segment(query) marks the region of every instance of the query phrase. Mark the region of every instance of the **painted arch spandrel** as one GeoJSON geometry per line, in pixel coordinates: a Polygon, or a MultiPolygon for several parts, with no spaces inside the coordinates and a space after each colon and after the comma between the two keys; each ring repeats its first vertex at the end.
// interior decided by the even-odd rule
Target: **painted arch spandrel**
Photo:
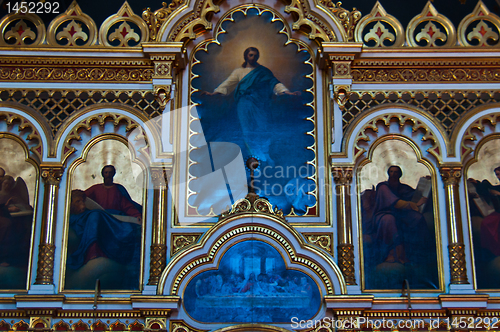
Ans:
{"type": "Polygon", "coordinates": [[[498,152],[500,148],[500,139],[496,138],[486,142],[479,149],[477,156],[477,161],[470,165],[467,171],[467,184],[470,228],[472,235],[472,241],[474,256],[476,281],[478,289],[496,289],[500,288],[500,197],[500,156],[498,152]]]}
{"type": "Polygon", "coordinates": [[[364,290],[400,290],[405,279],[409,281],[411,289],[436,290],[440,288],[438,269],[438,262],[436,238],[436,224],[433,204],[433,183],[429,169],[423,164],[418,162],[414,149],[402,140],[385,140],[374,148],[372,161],[363,166],[358,176],[358,189],[360,200],[361,222],[361,238],[363,253],[364,290]]]}
{"type": "Polygon", "coordinates": [[[138,290],[140,286],[142,230],[144,183],[143,169],[135,162],[128,148],[124,143],[114,139],[103,139],[92,145],[85,159],[75,163],[71,175],[70,202],[68,219],[66,265],[64,290],[94,290],[96,278],[100,280],[102,290],[138,290]]]}
{"type": "MultiPolygon", "coordinates": [[[[188,215],[218,215],[239,197],[231,197],[231,179],[219,192],[210,187],[201,185],[204,177],[213,172],[219,158],[215,143],[225,142],[231,144],[231,148],[224,151],[236,149],[241,153],[242,164],[252,156],[259,161],[259,166],[254,175],[255,190],[260,196],[268,198],[273,205],[283,210],[285,214],[316,215],[318,211],[316,203],[315,124],[313,67],[311,55],[304,45],[289,41],[282,23],[268,10],[254,8],[231,13],[232,21],[226,20],[220,26],[226,31],[217,35],[217,41],[206,42],[196,48],[191,69],[192,104],[196,106],[196,114],[191,113],[190,140],[191,145],[189,172],[192,177],[188,184],[188,202],[192,209],[188,209],[188,215]],[[200,153],[207,146],[207,154],[200,153]]],[[[246,168],[246,178],[250,181],[250,170],[246,168]]]]}
{"type": "Polygon", "coordinates": [[[2,154],[0,161],[0,274],[0,289],[26,289],[31,242],[32,227],[34,218],[34,208],[36,193],[38,173],[36,167],[25,159],[26,152],[22,145],[14,139],[2,138],[0,142],[0,150],[2,154]]]}

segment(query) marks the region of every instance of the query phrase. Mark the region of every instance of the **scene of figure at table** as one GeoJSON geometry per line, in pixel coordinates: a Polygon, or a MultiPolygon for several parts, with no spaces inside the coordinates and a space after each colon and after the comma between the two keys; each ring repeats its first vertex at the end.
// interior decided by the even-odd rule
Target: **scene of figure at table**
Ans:
{"type": "Polygon", "coordinates": [[[26,284],[27,272],[29,259],[30,241],[33,217],[33,209],[30,203],[28,188],[24,180],[19,176],[15,181],[13,176],[6,173],[4,169],[0,167],[0,288],[5,289],[26,289],[26,284]]]}
{"type": "Polygon", "coordinates": [[[401,289],[404,278],[409,281],[411,289],[434,289],[439,288],[432,202],[432,185],[430,176],[421,177],[415,189],[400,181],[404,171],[400,166],[393,165],[387,168],[387,180],[379,183],[371,189],[364,190],[361,195],[362,228],[365,283],[365,289],[401,289]]]}
{"type": "Polygon", "coordinates": [[[287,322],[293,317],[302,317],[299,319],[310,319],[318,312],[321,302],[319,290],[313,280],[303,272],[286,269],[283,259],[276,250],[267,244],[259,241],[247,241],[236,245],[229,249],[222,259],[218,270],[204,272],[194,278],[186,287],[185,306],[190,316],[199,321],[208,322],[287,322]]]}
{"type": "MultiPolygon", "coordinates": [[[[258,194],[268,199],[288,214],[292,208],[299,216],[307,212],[307,207],[315,205],[315,198],[306,193],[314,190],[314,182],[306,178],[313,175],[316,169],[307,162],[314,160],[314,152],[307,147],[314,145],[314,137],[306,133],[314,130],[314,124],[307,119],[314,115],[314,109],[308,105],[315,98],[309,90],[313,85],[313,81],[305,76],[311,73],[312,68],[304,63],[311,56],[305,51],[297,52],[297,47],[294,43],[278,48],[273,45],[284,45],[286,37],[278,33],[278,29],[260,16],[252,17],[237,17],[232,24],[242,27],[219,36],[221,45],[209,44],[208,52],[198,51],[195,56],[201,61],[192,68],[199,76],[193,80],[192,84],[197,90],[192,96],[192,100],[197,104],[196,108],[205,140],[208,145],[212,142],[225,142],[234,143],[240,148],[244,162],[252,157],[258,160],[259,168],[255,173],[255,189],[258,194]],[[244,40],[247,46],[241,49],[242,43],[234,44],[237,39],[244,40]],[[225,64],[224,58],[231,58],[231,67],[225,64]],[[305,193],[292,188],[306,188],[305,193]],[[244,22],[252,22],[253,27],[244,22]]],[[[210,206],[216,205],[219,196],[208,190],[201,189],[193,196],[190,204],[197,207],[200,213],[207,213],[210,206]]],[[[213,172],[209,158],[201,158],[194,152],[190,158],[198,163],[189,171],[199,179],[207,172],[213,172]]],[[[217,151],[210,151],[213,159],[218,159],[217,151]]],[[[247,175],[249,182],[250,170],[247,175]]]]}
{"type": "Polygon", "coordinates": [[[133,201],[125,187],[113,181],[117,169],[112,165],[107,165],[102,168],[103,183],[93,185],[85,190],[75,189],[71,191],[71,202],[69,222],[65,289],[79,289],[86,290],[94,289],[96,279],[100,279],[101,289],[138,289],[139,285],[141,242],[142,206],[133,201]]]}
{"type": "Polygon", "coordinates": [[[491,181],[487,179],[482,180],[470,178],[467,181],[470,217],[471,224],[476,268],[476,278],[478,288],[500,288],[500,162],[493,172],[497,181],[491,181]]]}

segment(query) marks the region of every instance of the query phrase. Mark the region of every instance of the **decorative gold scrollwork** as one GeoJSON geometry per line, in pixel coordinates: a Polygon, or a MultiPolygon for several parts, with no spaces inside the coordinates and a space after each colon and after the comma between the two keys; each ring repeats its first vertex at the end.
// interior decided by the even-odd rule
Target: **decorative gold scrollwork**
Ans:
{"type": "Polygon", "coordinates": [[[315,245],[325,250],[333,256],[334,253],[333,248],[333,235],[330,233],[302,233],[307,241],[310,243],[315,245]]]}
{"type": "Polygon", "coordinates": [[[181,234],[172,234],[171,241],[171,254],[173,255],[184,248],[198,241],[202,234],[203,233],[183,233],[181,234]]]}
{"type": "Polygon", "coordinates": [[[149,41],[160,41],[157,40],[160,36],[157,35],[159,30],[170,14],[178,8],[184,3],[184,0],[174,0],[168,4],[165,2],[162,3],[162,8],[158,9],[153,13],[149,7],[144,10],[142,14],[142,17],[147,24],[149,28],[149,41]]]}
{"type": "Polygon", "coordinates": [[[297,14],[297,20],[293,23],[292,28],[294,30],[298,30],[304,25],[308,26],[310,31],[308,38],[312,40],[318,38],[321,40],[326,42],[331,41],[335,41],[337,40],[336,36],[331,33],[330,29],[320,26],[319,22],[314,22],[318,20],[313,20],[313,15],[307,12],[303,3],[299,0],[292,0],[290,4],[285,7],[285,12],[289,13],[293,12],[297,14]]]}
{"type": "Polygon", "coordinates": [[[212,24],[207,17],[211,13],[216,13],[220,10],[219,6],[215,5],[213,0],[199,0],[198,4],[194,12],[190,15],[178,25],[168,37],[168,41],[176,41],[180,42],[189,39],[196,39],[195,27],[199,26],[203,26],[205,30],[212,30],[212,24]]]}
{"type": "Polygon", "coordinates": [[[336,4],[331,0],[322,0],[321,3],[329,9],[341,22],[346,34],[347,41],[354,41],[354,31],[357,24],[362,16],[361,12],[354,7],[351,12],[341,7],[342,2],[338,1],[336,4]]]}

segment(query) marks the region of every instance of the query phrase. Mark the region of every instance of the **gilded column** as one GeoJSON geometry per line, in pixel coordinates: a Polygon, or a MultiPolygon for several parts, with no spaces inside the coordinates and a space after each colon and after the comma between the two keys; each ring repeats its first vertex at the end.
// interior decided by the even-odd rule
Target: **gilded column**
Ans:
{"type": "Polygon", "coordinates": [[[42,222],[38,261],[37,272],[35,284],[53,284],[53,278],[55,246],[54,242],[57,210],[57,200],[60,180],[64,170],[63,166],[41,166],[41,175],[44,182],[44,188],[43,209],[42,222]]]}
{"type": "Polygon", "coordinates": [[[157,285],[162,272],[166,266],[167,251],[166,242],[166,219],[168,180],[171,170],[163,167],[151,167],[151,176],[154,187],[153,206],[152,241],[150,257],[150,275],[148,285],[157,285]]]}
{"type": "Polygon", "coordinates": [[[352,232],[351,199],[351,194],[350,190],[353,174],[353,167],[332,167],[333,178],[336,184],[337,221],[338,229],[338,258],[339,266],[345,278],[347,285],[356,285],[354,265],[354,247],[352,243],[352,232]]]}
{"type": "Polygon", "coordinates": [[[448,226],[449,252],[451,279],[451,284],[468,284],[465,255],[465,249],[463,237],[459,192],[459,182],[462,175],[462,167],[457,165],[444,165],[439,169],[444,183],[444,185],[446,196],[446,206],[448,226]]]}

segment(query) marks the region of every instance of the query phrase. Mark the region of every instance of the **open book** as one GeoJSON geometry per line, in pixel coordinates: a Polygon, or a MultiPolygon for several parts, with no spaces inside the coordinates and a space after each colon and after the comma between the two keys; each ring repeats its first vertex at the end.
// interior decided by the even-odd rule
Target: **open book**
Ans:
{"type": "Polygon", "coordinates": [[[469,196],[470,197],[476,197],[473,200],[479,211],[483,217],[485,217],[489,215],[494,212],[495,212],[495,209],[484,200],[484,198],[478,195],[476,187],[471,181],[467,181],[467,188],[469,196]]]}
{"type": "MultiPolygon", "coordinates": [[[[412,198],[412,202],[417,203],[422,197],[427,198],[429,198],[430,192],[431,194],[432,184],[431,179],[429,179],[425,177],[421,177],[417,185],[416,189],[412,198]]],[[[427,203],[428,202],[426,202],[419,207],[419,212],[423,212],[424,209],[427,203]]]]}
{"type": "MultiPolygon", "coordinates": [[[[105,211],[105,209],[96,202],[93,200],[87,197],[85,201],[86,208],[90,210],[101,210],[105,211]]],[[[111,214],[112,216],[121,221],[131,223],[141,224],[138,219],[138,218],[130,216],[119,215],[111,214]]]]}

